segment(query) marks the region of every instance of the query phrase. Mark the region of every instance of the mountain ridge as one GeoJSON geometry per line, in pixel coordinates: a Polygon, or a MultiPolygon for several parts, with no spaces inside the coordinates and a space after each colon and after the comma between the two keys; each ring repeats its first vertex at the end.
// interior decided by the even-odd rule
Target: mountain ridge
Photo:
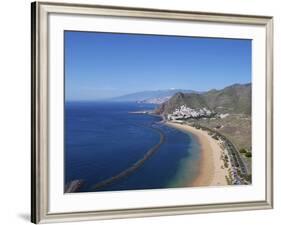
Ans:
{"type": "Polygon", "coordinates": [[[247,83],[245,84],[235,84],[231,85],[219,90],[213,89],[209,91],[201,93],[184,93],[180,92],[176,93],[167,101],[163,103],[156,109],[156,113],[161,114],[168,114],[173,112],[174,110],[182,105],[195,109],[204,108],[204,107],[217,112],[224,113],[236,113],[251,114],[251,83],[247,83]]]}
{"type": "Polygon", "coordinates": [[[193,90],[177,89],[164,89],[162,90],[152,90],[137,92],[120,96],[112,98],[109,100],[116,101],[125,101],[132,102],[145,101],[149,101],[149,99],[164,98],[173,96],[174,94],[178,92],[189,93],[196,93],[198,92],[193,90]]]}

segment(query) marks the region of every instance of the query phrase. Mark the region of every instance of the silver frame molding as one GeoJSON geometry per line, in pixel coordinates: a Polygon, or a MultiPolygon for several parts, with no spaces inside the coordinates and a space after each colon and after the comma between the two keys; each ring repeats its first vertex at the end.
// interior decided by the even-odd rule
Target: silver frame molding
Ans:
{"type": "Polygon", "coordinates": [[[32,159],[31,170],[31,222],[36,223],[91,220],[155,216],[201,213],[265,209],[269,209],[273,208],[273,17],[263,16],[241,15],[197,12],[176,11],[142,8],[130,8],[111,6],[89,5],[57,3],[37,2],[31,3],[31,23],[32,31],[31,35],[32,55],[31,61],[32,61],[31,69],[32,73],[31,90],[32,113],[31,124],[31,155],[32,159]],[[171,206],[148,208],[127,209],[100,211],[74,212],[68,213],[48,213],[49,200],[48,195],[48,36],[48,13],[91,15],[97,15],[123,17],[133,17],[153,19],[161,19],[191,21],[244,24],[265,26],[266,30],[266,100],[266,144],[265,148],[266,164],[266,199],[261,201],[255,201],[236,203],[228,203],[176,206],[171,206]]]}

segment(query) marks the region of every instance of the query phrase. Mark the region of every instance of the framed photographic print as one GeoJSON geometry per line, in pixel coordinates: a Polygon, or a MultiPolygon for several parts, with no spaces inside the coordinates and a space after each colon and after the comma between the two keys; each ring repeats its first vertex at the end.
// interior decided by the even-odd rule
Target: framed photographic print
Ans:
{"type": "Polygon", "coordinates": [[[35,2],[32,5],[32,217],[32,222],[36,223],[150,216],[260,209],[273,208],[273,162],[273,133],[273,43],[272,39],[273,18],[268,16],[238,15],[106,6],[35,2]]]}

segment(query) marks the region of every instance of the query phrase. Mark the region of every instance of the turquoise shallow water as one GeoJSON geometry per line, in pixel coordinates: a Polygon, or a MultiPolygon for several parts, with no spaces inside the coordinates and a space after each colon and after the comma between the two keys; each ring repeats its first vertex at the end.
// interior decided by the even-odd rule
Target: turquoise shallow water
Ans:
{"type": "Polygon", "coordinates": [[[192,136],[166,126],[161,123],[161,118],[155,116],[140,114],[131,114],[128,112],[153,109],[156,105],[147,104],[100,102],[67,102],[65,106],[65,184],[77,179],[83,180],[84,184],[79,192],[130,190],[183,187],[189,181],[191,181],[198,172],[199,149],[196,139],[192,136]],[[159,149],[139,167],[127,176],[122,177],[107,185],[97,190],[93,189],[95,185],[125,170],[144,157],[148,150],[159,143],[160,135],[158,129],[165,138],[159,149]]]}

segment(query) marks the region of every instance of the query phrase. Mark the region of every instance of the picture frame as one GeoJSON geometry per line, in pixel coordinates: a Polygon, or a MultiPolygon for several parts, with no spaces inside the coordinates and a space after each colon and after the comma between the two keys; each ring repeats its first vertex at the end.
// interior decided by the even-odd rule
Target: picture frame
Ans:
{"type": "MultiPolygon", "coordinates": [[[[31,6],[31,24],[32,64],[31,69],[32,73],[31,90],[32,113],[31,165],[31,222],[36,223],[92,220],[122,218],[140,217],[218,212],[265,209],[273,209],[273,18],[269,16],[243,15],[202,12],[175,11],[171,10],[94,5],[39,2],[33,2],[31,6]],[[49,122],[54,119],[53,109],[63,105],[61,101],[54,104],[50,96],[54,95],[54,84],[52,75],[55,71],[50,68],[50,62],[55,55],[50,46],[56,40],[62,41],[61,33],[56,33],[50,29],[57,22],[49,17],[56,14],[59,19],[64,16],[70,17],[77,17],[90,18],[96,16],[100,18],[120,19],[129,19],[160,23],[161,21],[173,23],[194,23],[198,29],[204,24],[209,24],[229,26],[234,25],[238,30],[244,26],[255,27],[259,29],[259,34],[265,38],[263,57],[264,71],[261,72],[264,78],[264,92],[261,91],[261,95],[264,100],[264,118],[265,130],[255,130],[264,141],[264,147],[260,147],[260,154],[265,156],[263,171],[265,175],[264,179],[259,182],[263,194],[261,198],[224,202],[217,202],[192,204],[174,203],[170,205],[164,203],[160,206],[148,206],[122,207],[111,209],[102,209],[81,208],[81,210],[51,210],[52,198],[53,187],[50,183],[52,167],[50,163],[53,156],[50,151],[55,146],[51,144],[53,125],[49,122]],[[59,39],[51,39],[53,34],[59,39]]],[[[57,45],[59,51],[62,57],[64,50],[57,45]]],[[[64,86],[63,82],[56,85],[63,90],[64,86]]],[[[61,22],[70,28],[71,22],[61,22]]],[[[180,189],[182,194],[190,190],[180,189]]],[[[58,117],[55,121],[60,121],[63,117],[58,117]]],[[[207,29],[205,35],[209,37],[207,29]]],[[[105,204],[112,204],[112,202],[105,202],[105,204]]],[[[64,162],[60,162],[62,167],[64,162]]],[[[101,196],[102,199],[106,194],[101,196]]]]}

